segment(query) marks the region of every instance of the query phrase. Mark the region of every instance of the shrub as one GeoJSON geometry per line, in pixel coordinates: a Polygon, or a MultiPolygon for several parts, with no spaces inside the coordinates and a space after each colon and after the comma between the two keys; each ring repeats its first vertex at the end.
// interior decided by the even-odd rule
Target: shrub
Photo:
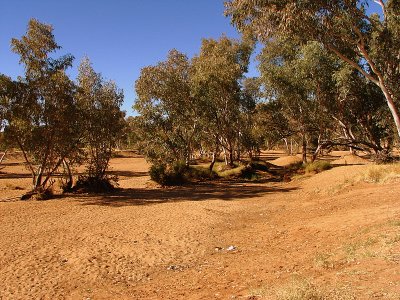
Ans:
{"type": "Polygon", "coordinates": [[[102,178],[91,177],[87,176],[79,176],[78,180],[76,184],[71,191],[76,192],[99,193],[105,193],[110,192],[114,190],[118,184],[117,183],[117,177],[112,177],[106,176],[102,178]]]}
{"type": "Polygon", "coordinates": [[[268,172],[270,171],[270,169],[267,163],[263,161],[259,160],[257,161],[251,161],[249,164],[249,165],[252,169],[261,171],[268,172]]]}
{"type": "Polygon", "coordinates": [[[219,177],[217,173],[213,171],[210,171],[209,168],[206,168],[198,166],[196,167],[190,167],[189,172],[189,176],[191,180],[209,180],[216,179],[219,177]]]}
{"type": "Polygon", "coordinates": [[[163,186],[168,186],[181,185],[186,182],[186,176],[188,172],[189,168],[186,164],[181,162],[177,162],[171,165],[162,164],[153,164],[150,168],[149,174],[152,180],[163,186]]]}
{"type": "Polygon", "coordinates": [[[400,177],[400,164],[387,164],[385,165],[375,165],[368,167],[368,168],[364,174],[362,174],[361,179],[362,180],[369,182],[378,183],[383,183],[394,180],[398,180],[400,177]]]}
{"type": "Polygon", "coordinates": [[[289,171],[287,172],[294,173],[300,170],[304,169],[304,165],[302,161],[298,161],[300,162],[294,162],[286,166],[285,167],[286,171],[287,170],[289,171]]]}
{"type": "Polygon", "coordinates": [[[150,168],[149,174],[152,180],[163,186],[174,186],[181,185],[193,180],[205,180],[218,178],[218,175],[214,172],[204,168],[198,167],[192,167],[188,166],[183,162],[176,162],[171,165],[162,164],[153,164],[150,168]]]}
{"type": "Polygon", "coordinates": [[[331,165],[328,161],[315,161],[311,163],[310,163],[305,166],[305,173],[319,173],[326,170],[331,169],[332,166],[331,165]]]}
{"type": "Polygon", "coordinates": [[[152,180],[162,185],[162,186],[166,185],[166,165],[164,164],[153,164],[150,168],[149,173],[151,180],[152,180]]]}

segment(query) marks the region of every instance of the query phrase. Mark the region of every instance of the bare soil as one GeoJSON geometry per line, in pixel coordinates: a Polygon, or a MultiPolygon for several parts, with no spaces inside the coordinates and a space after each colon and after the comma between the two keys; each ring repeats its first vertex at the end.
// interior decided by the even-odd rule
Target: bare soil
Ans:
{"type": "MultiPolygon", "coordinates": [[[[400,299],[400,188],[398,182],[377,184],[353,181],[369,167],[357,159],[356,165],[349,165],[350,158],[338,155],[330,160],[339,160],[337,168],[287,183],[268,182],[264,183],[242,182],[208,182],[176,188],[163,189],[151,182],[147,174],[148,164],[141,156],[127,155],[112,159],[111,174],[119,176],[121,189],[112,194],[98,195],[71,195],[46,201],[19,201],[17,197],[29,188],[31,178],[18,157],[8,159],[0,174],[0,299],[277,299],[282,293],[290,291],[292,282],[307,282],[328,299],[400,299]],[[346,159],[346,166],[341,160],[346,159]]],[[[272,152],[263,156],[282,166],[297,159],[283,157],[282,153],[272,152]]],[[[302,297],[286,299],[312,299],[302,297]]]]}

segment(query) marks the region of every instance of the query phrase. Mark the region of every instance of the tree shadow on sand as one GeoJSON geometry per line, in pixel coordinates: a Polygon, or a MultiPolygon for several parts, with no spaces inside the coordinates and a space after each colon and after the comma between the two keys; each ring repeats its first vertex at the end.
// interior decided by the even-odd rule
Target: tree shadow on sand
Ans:
{"type": "Polygon", "coordinates": [[[148,189],[136,189],[132,188],[126,189],[119,189],[111,194],[106,194],[94,196],[89,195],[85,196],[76,196],[76,200],[81,201],[83,205],[93,205],[117,207],[136,205],[148,205],[187,201],[198,201],[219,200],[230,201],[255,198],[271,193],[290,192],[297,188],[286,188],[248,184],[228,183],[220,182],[218,183],[205,183],[165,189],[158,188],[148,189]]]}
{"type": "Polygon", "coordinates": [[[122,177],[132,178],[139,177],[148,176],[149,173],[146,171],[135,171],[137,172],[131,171],[126,171],[114,170],[110,170],[106,172],[108,175],[122,177]]]}

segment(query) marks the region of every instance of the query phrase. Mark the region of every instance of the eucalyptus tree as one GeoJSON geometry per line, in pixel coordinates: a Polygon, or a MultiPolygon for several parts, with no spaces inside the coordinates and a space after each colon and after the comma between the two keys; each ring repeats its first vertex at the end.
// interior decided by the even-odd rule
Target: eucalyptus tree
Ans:
{"type": "Polygon", "coordinates": [[[68,157],[73,157],[78,150],[79,132],[77,124],[77,112],[74,97],[75,86],[65,73],[66,69],[71,66],[73,59],[72,55],[66,55],[56,59],[50,57],[52,53],[61,48],[56,42],[53,33],[53,29],[51,25],[41,23],[34,19],[30,19],[26,34],[20,39],[11,39],[12,51],[20,56],[20,63],[24,66],[25,72],[23,77],[19,77],[17,81],[8,81],[7,88],[2,97],[2,101],[6,101],[8,109],[5,127],[5,133],[9,140],[19,146],[22,152],[33,179],[33,193],[45,191],[53,184],[51,178],[68,157]]]}
{"type": "Polygon", "coordinates": [[[324,104],[328,112],[335,121],[337,127],[334,136],[331,141],[326,141],[329,146],[341,144],[346,145],[352,148],[367,151],[372,151],[377,155],[387,155],[390,151],[393,145],[393,138],[394,132],[392,124],[390,121],[390,112],[385,102],[385,98],[378,87],[361,75],[358,71],[351,68],[348,65],[342,64],[334,74],[334,78],[336,86],[336,92],[335,101],[328,102],[324,104]]]}
{"type": "Polygon", "coordinates": [[[141,134],[139,145],[140,150],[145,154],[150,161],[170,164],[179,161],[183,161],[188,165],[198,140],[201,134],[197,99],[192,95],[190,77],[191,62],[186,55],[176,50],[171,50],[166,60],[161,62],[154,66],[149,66],[142,69],[139,77],[135,83],[135,88],[137,96],[134,108],[140,115],[136,120],[137,129],[141,134]]]}
{"type": "Polygon", "coordinates": [[[0,132],[3,132],[3,130],[7,123],[7,117],[10,111],[9,104],[10,106],[10,94],[13,88],[14,84],[11,78],[5,75],[0,73],[0,132]]]}
{"type": "Polygon", "coordinates": [[[399,52],[400,46],[400,7],[397,0],[333,0],[307,0],[303,1],[293,0],[271,1],[239,0],[226,1],[226,14],[230,16],[234,24],[241,30],[251,30],[263,43],[278,37],[293,38],[300,38],[306,41],[316,41],[322,43],[324,47],[339,57],[342,61],[346,62],[378,87],[384,95],[397,129],[398,134],[400,137],[400,116],[399,112],[400,90],[400,70],[399,66],[400,58],[399,52]],[[377,3],[381,9],[380,14],[370,13],[369,7],[372,3],[377,3]]]}
{"type": "Polygon", "coordinates": [[[292,137],[295,133],[295,129],[291,128],[288,120],[285,115],[282,103],[275,99],[268,99],[268,101],[264,101],[257,104],[253,116],[254,127],[252,133],[253,137],[258,143],[260,148],[264,148],[271,149],[283,140],[287,145],[287,150],[288,154],[292,155],[294,151],[293,151],[292,147],[289,147],[288,138],[292,137]]]}
{"type": "Polygon", "coordinates": [[[122,135],[125,124],[124,115],[120,108],[123,102],[123,91],[119,89],[114,81],[106,81],[101,74],[95,72],[89,59],[86,57],[80,63],[77,81],[77,92],[75,96],[80,114],[82,124],[81,133],[81,140],[85,148],[85,156],[87,164],[87,174],[80,183],[94,187],[108,180],[106,172],[111,158],[113,149],[122,135]]]}
{"type": "MultiPolygon", "coordinates": [[[[219,40],[209,39],[203,39],[201,48],[199,54],[193,58],[192,75],[191,77],[193,93],[196,99],[199,99],[202,122],[208,145],[211,145],[214,159],[220,148],[225,152],[226,163],[233,165],[235,145],[239,142],[238,138],[241,95],[241,82],[248,68],[249,61],[253,44],[247,41],[236,41],[223,36],[219,40]]],[[[211,168],[215,160],[212,161],[211,168]]]]}
{"type": "MultiPolygon", "coordinates": [[[[307,154],[308,142],[315,139],[318,142],[325,135],[331,123],[322,104],[331,96],[334,85],[332,78],[334,67],[333,63],[323,51],[318,43],[309,43],[302,45],[294,40],[283,40],[277,39],[268,43],[259,56],[260,64],[261,79],[264,84],[267,98],[271,101],[279,102],[279,107],[282,109],[283,115],[292,133],[300,136],[302,148],[303,162],[307,162],[307,154]]],[[[278,128],[282,125],[274,125],[278,128]]]]}
{"type": "Polygon", "coordinates": [[[257,133],[256,126],[256,119],[255,117],[257,104],[261,101],[262,97],[261,84],[259,78],[255,77],[245,78],[242,82],[240,108],[240,113],[238,123],[239,134],[238,141],[237,157],[239,160],[242,147],[247,153],[249,158],[251,159],[259,154],[264,141],[257,133]]]}

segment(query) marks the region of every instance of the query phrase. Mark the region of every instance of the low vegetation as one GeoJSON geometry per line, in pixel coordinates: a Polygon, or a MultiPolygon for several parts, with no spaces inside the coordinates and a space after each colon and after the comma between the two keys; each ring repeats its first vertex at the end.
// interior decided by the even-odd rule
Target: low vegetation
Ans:
{"type": "Polygon", "coordinates": [[[356,299],[350,288],[343,287],[341,288],[324,287],[318,286],[305,279],[299,278],[294,278],[285,286],[278,288],[278,291],[276,293],[276,299],[281,300],[354,300],[356,299]]]}
{"type": "Polygon", "coordinates": [[[364,174],[361,174],[359,180],[376,183],[384,183],[392,181],[400,180],[400,163],[393,163],[395,164],[376,165],[372,165],[368,167],[364,174]]]}
{"type": "Polygon", "coordinates": [[[197,166],[188,166],[183,162],[178,162],[171,165],[163,164],[154,164],[150,167],[149,174],[151,179],[159,184],[163,186],[178,186],[187,183],[191,182],[208,180],[217,178],[219,176],[214,171],[210,171],[206,168],[204,168],[197,166]]]}
{"type": "Polygon", "coordinates": [[[315,161],[311,163],[307,163],[304,167],[305,174],[306,173],[319,173],[323,171],[328,170],[332,168],[331,164],[327,161],[322,161],[315,161]]]}

